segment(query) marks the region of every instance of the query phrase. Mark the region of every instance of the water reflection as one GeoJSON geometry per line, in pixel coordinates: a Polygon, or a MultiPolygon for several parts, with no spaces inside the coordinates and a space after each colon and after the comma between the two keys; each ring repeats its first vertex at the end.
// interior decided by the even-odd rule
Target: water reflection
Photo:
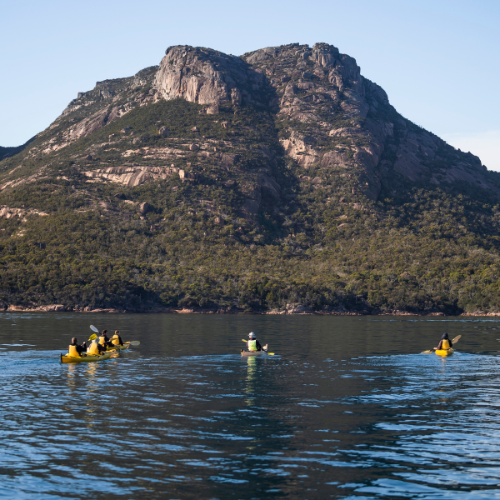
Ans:
{"type": "Polygon", "coordinates": [[[245,392],[248,396],[245,400],[247,406],[253,406],[255,403],[255,398],[251,396],[253,396],[255,392],[255,388],[257,365],[257,357],[248,356],[246,357],[247,369],[246,383],[245,388],[245,392]]]}

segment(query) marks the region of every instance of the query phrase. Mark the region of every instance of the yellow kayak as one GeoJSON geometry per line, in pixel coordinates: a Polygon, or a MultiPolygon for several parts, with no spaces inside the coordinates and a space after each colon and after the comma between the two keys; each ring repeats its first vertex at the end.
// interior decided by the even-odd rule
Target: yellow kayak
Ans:
{"type": "Polygon", "coordinates": [[[452,348],[448,349],[444,349],[446,350],[440,349],[442,350],[436,350],[435,353],[437,355],[444,357],[451,355],[454,353],[454,349],[452,348]]]}
{"type": "Polygon", "coordinates": [[[82,355],[78,357],[69,356],[69,354],[64,355],[61,353],[60,358],[62,363],[74,363],[89,362],[93,362],[105,360],[110,358],[117,350],[112,350],[101,355],[94,355],[82,353],[82,355]]]}
{"type": "Polygon", "coordinates": [[[124,341],[123,346],[117,345],[112,346],[114,347],[107,347],[107,352],[109,352],[115,350],[124,350],[129,348],[131,344],[131,342],[125,342],[124,341]]]}

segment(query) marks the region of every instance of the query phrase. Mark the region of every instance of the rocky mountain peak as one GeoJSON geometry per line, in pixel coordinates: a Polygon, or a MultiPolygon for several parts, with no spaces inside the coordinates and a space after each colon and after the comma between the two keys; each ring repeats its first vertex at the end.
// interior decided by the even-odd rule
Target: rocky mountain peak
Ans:
{"type": "MultiPolygon", "coordinates": [[[[272,117],[278,135],[267,139],[281,143],[285,160],[328,177],[331,173],[351,175],[352,185],[349,190],[377,201],[383,192],[388,195],[399,190],[402,185],[431,185],[448,189],[459,184],[496,192],[498,188],[476,157],[459,152],[434,135],[415,125],[400,115],[390,104],[386,93],[381,87],[362,76],[355,59],[326,43],[317,43],[312,46],[294,43],[277,47],[267,47],[238,57],[207,48],[182,45],[169,47],[159,65],[142,70],[132,77],[98,82],[93,90],[80,93],[49,128],[38,136],[30,151],[31,156],[46,155],[64,148],[114,122],[135,109],[163,101],[179,99],[202,106],[200,113],[218,115],[223,107],[234,115],[244,108],[272,117]]],[[[164,135],[169,127],[162,123],[164,135]]],[[[241,155],[240,150],[226,153],[241,155]]],[[[220,123],[229,123],[226,115],[220,123]]]]}
{"type": "Polygon", "coordinates": [[[229,55],[210,49],[185,46],[175,46],[167,49],[166,54],[161,62],[154,81],[154,86],[160,97],[169,100],[179,98],[202,105],[208,105],[207,113],[212,114],[217,113],[220,105],[226,103],[231,103],[236,106],[247,105],[265,105],[265,100],[258,94],[263,92],[265,88],[265,80],[262,74],[255,71],[239,57],[229,55]]]}

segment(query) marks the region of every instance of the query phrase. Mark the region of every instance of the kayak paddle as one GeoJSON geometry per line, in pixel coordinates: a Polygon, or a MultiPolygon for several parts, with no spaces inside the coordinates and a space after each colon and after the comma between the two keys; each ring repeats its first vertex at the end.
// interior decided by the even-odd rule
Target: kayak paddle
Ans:
{"type": "MultiPolygon", "coordinates": [[[[274,353],[272,353],[265,351],[263,352],[266,352],[268,355],[273,356],[276,354],[274,353]]],[[[247,343],[247,341],[243,339],[241,339],[243,342],[247,343]]]]}
{"type": "Polygon", "coordinates": [[[96,333],[94,334],[92,334],[89,338],[88,340],[91,341],[97,339],[97,337],[99,336],[95,335],[99,333],[99,331],[95,326],[91,325],[90,324],[90,329],[96,333]]]}
{"type": "MultiPolygon", "coordinates": [[[[458,335],[451,341],[453,345],[453,346],[458,342],[462,335],[458,335]]],[[[431,349],[433,350],[427,350],[422,352],[422,354],[429,354],[433,353],[436,349],[436,348],[431,349]]]]}

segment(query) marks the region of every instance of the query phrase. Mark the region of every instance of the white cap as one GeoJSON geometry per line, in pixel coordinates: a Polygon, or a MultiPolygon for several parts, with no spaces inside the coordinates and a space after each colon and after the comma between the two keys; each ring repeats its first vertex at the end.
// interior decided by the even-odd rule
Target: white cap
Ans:
{"type": "Polygon", "coordinates": [[[254,339],[257,337],[255,335],[254,332],[250,332],[248,336],[249,338],[254,339]]]}

